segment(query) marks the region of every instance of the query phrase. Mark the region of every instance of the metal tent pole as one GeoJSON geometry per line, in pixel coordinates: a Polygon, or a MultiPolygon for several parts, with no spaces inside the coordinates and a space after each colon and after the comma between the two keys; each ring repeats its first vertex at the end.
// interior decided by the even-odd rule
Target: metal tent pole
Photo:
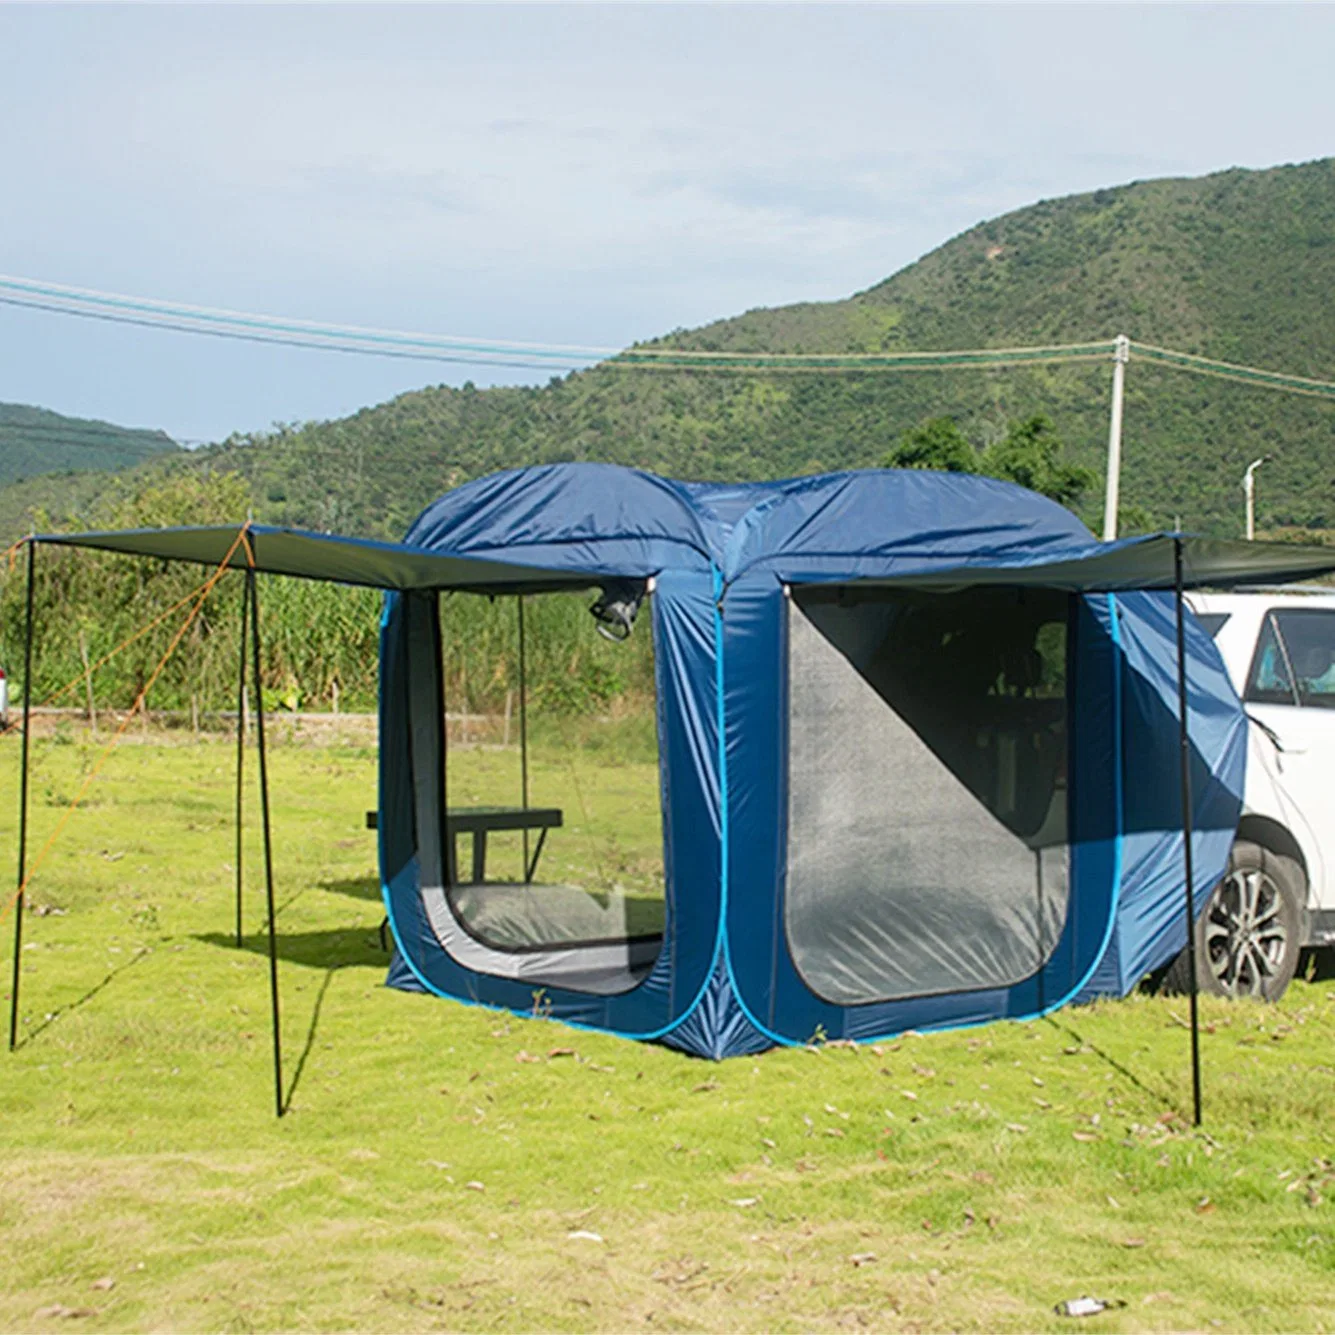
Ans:
{"type": "Polygon", "coordinates": [[[23,708],[17,884],[15,907],[14,951],[9,1033],[9,1048],[12,1052],[16,1047],[20,988],[20,965],[24,908],[29,776],[32,660],[34,630],[35,543],[30,539],[28,543],[28,558],[25,635],[23,708]]]}
{"type": "Polygon", "coordinates": [[[235,826],[235,928],[236,944],[239,949],[243,942],[243,798],[246,685],[247,622],[249,587],[248,582],[244,589],[241,607],[240,644],[237,707],[237,740],[235,826]]]}
{"type": "MultiPolygon", "coordinates": [[[[524,594],[517,594],[518,627],[519,691],[521,756],[521,804],[526,811],[529,806],[529,788],[526,683],[526,645],[524,603],[524,594]]],[[[529,855],[529,832],[526,826],[522,832],[522,843],[524,878],[526,884],[533,878],[529,855]]]]}
{"type": "Polygon", "coordinates": [[[262,693],[261,656],[258,597],[255,569],[252,565],[247,570],[247,594],[249,599],[251,618],[252,673],[255,696],[255,708],[265,871],[268,942],[276,1113],[281,1118],[285,1113],[281,1066],[281,1043],[273,877],[270,814],[262,693]]]}
{"type": "Polygon", "coordinates": [[[1193,831],[1184,621],[1184,588],[1182,539],[1174,536],[1174,556],[1179,727],[1180,780],[1185,877],[1185,885],[1193,1102],[1193,1125],[1201,1126],[1201,1086],[1199,1040],[1198,991],[1194,896],[1194,875],[1192,841],[1193,831]]]}
{"type": "MultiPolygon", "coordinates": [[[[439,728],[439,759],[438,780],[440,788],[440,802],[442,841],[444,852],[444,880],[446,889],[450,890],[458,883],[455,835],[449,823],[449,788],[448,695],[446,685],[446,667],[444,653],[444,600],[438,592],[435,596],[435,615],[432,623],[432,649],[438,680],[440,703],[439,728]]],[[[411,616],[411,607],[405,603],[405,611],[411,616]]]]}

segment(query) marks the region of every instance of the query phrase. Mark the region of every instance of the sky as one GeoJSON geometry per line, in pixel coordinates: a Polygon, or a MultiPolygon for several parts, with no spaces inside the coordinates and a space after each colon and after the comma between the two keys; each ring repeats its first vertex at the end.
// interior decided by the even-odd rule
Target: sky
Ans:
{"type": "MultiPolygon", "coordinates": [[[[128,7],[0,4],[0,273],[204,306],[435,334],[613,347],[764,306],[843,297],[872,285],[981,220],[1044,199],[1138,179],[1305,161],[1335,153],[1335,6],[787,5],[128,7]]],[[[420,385],[533,381],[535,373],[246,345],[0,306],[0,399],[163,430],[191,443],[295,421],[337,417],[420,385]]]]}

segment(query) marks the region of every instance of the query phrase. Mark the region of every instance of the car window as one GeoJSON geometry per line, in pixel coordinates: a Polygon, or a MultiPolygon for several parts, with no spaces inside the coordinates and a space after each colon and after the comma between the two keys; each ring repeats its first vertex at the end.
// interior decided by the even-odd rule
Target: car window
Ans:
{"type": "Polygon", "coordinates": [[[1199,612],[1195,614],[1197,619],[1211,637],[1215,638],[1230,618],[1230,613],[1203,613],[1199,612]]]}
{"type": "Polygon", "coordinates": [[[1298,703],[1292,684],[1286,649],[1279,636],[1275,622],[1275,612],[1266,615],[1250,669],[1245,695],[1247,702],[1293,705],[1298,703]]]}
{"type": "Polygon", "coordinates": [[[1300,704],[1310,707],[1335,708],[1335,612],[1312,609],[1296,609],[1272,613],[1289,665],[1300,704]]]}

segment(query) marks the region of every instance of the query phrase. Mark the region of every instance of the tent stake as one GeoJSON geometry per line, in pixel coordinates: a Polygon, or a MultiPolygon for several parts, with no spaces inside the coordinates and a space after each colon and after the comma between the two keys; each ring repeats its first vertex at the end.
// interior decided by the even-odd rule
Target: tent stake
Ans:
{"type": "MultiPolygon", "coordinates": [[[[517,597],[518,621],[519,697],[519,711],[521,754],[521,805],[526,811],[529,805],[528,747],[526,693],[526,647],[524,605],[524,596],[521,592],[517,597]]],[[[529,849],[529,832],[526,826],[522,831],[522,849],[525,884],[531,882],[533,872],[530,866],[529,849]]]]}
{"type": "Polygon", "coordinates": [[[1197,960],[1195,932],[1192,797],[1190,771],[1190,747],[1188,725],[1184,617],[1184,587],[1182,539],[1174,535],[1174,557],[1178,683],[1180,773],[1185,883],[1193,1103],[1193,1124],[1200,1127],[1202,1119],[1199,1038],[1197,960]]]}
{"type": "Polygon", "coordinates": [[[16,1049],[20,985],[20,962],[25,893],[24,889],[25,873],[28,805],[32,663],[32,652],[34,633],[35,543],[29,539],[26,602],[23,709],[17,884],[18,888],[15,905],[14,951],[9,1033],[9,1050],[16,1049]]]}
{"type": "Polygon", "coordinates": [[[266,897],[276,1113],[281,1118],[285,1112],[281,1067],[281,1043],[270,815],[262,692],[260,635],[258,597],[254,566],[247,569],[247,590],[250,606],[251,626],[252,673],[255,695],[255,708],[265,869],[266,897]]]}
{"type": "Polygon", "coordinates": [[[235,932],[237,949],[243,945],[243,795],[246,687],[247,619],[249,587],[243,593],[241,610],[239,668],[237,706],[237,742],[235,824],[236,837],[235,860],[235,932]]]}

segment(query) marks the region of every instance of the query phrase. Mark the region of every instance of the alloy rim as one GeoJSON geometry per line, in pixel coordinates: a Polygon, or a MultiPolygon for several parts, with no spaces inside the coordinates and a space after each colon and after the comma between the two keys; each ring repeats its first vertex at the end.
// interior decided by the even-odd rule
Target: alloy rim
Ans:
{"type": "Polygon", "coordinates": [[[1281,891],[1273,879],[1261,869],[1237,869],[1228,874],[1213,896],[1204,923],[1205,953],[1210,969],[1223,990],[1231,996],[1265,996],[1281,968],[1288,948],[1288,933],[1283,919],[1281,891]]]}

